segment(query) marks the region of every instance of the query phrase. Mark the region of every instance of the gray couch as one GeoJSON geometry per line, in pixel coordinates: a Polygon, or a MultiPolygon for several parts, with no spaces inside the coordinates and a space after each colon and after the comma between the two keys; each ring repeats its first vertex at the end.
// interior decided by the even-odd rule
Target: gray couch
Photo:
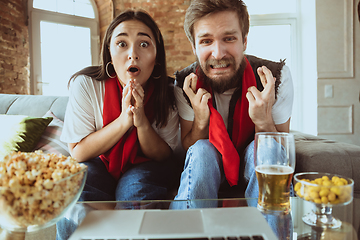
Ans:
{"type": "MultiPolygon", "coordinates": [[[[355,181],[354,190],[354,212],[353,219],[356,230],[359,234],[360,214],[360,147],[353,145],[329,140],[318,137],[297,132],[293,132],[296,140],[296,172],[302,172],[313,171],[333,173],[339,174],[351,178],[355,181]]],[[[59,119],[64,120],[65,111],[68,98],[64,97],[32,95],[20,95],[0,94],[0,114],[18,114],[36,117],[41,117],[50,109],[59,119]]]]}

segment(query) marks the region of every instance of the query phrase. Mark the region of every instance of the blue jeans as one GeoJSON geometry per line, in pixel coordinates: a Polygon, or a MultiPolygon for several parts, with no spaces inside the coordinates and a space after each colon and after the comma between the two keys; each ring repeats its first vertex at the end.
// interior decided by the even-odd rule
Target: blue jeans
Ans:
{"type": "MultiPolygon", "coordinates": [[[[85,185],[79,201],[111,201],[152,200],[157,200],[166,199],[169,185],[172,180],[174,164],[169,160],[161,162],[151,161],[133,165],[121,176],[119,180],[114,179],[111,174],[109,174],[104,164],[99,157],[85,162],[84,163],[88,168],[88,173],[85,185]]],[[[62,218],[57,224],[57,240],[63,240],[68,239],[75,230],[78,224],[80,224],[85,216],[87,211],[91,210],[90,207],[81,205],[78,204],[67,217],[62,218]]],[[[129,203],[129,208],[132,208],[131,203],[129,203]]]]}
{"type": "MultiPolygon", "coordinates": [[[[175,196],[174,200],[211,199],[217,199],[220,185],[223,178],[222,170],[221,155],[213,145],[207,140],[199,140],[188,149],[184,165],[184,169],[181,175],[180,184],[177,195],[175,196]]],[[[208,202],[199,200],[198,202],[194,201],[180,201],[172,202],[169,208],[176,209],[198,208],[209,207],[216,207],[216,203],[213,201],[208,202]]]]}
{"type": "MultiPolygon", "coordinates": [[[[217,199],[220,187],[226,180],[223,169],[221,155],[213,145],[207,140],[199,140],[188,149],[177,195],[175,196],[174,200],[179,200],[171,203],[170,208],[175,209],[201,208],[210,207],[217,207],[217,201],[205,201],[199,200],[195,201],[192,199],[217,199]]],[[[244,171],[243,175],[244,179],[247,184],[245,191],[245,198],[258,198],[259,190],[257,179],[255,172],[254,157],[254,140],[247,147],[244,152],[244,156],[241,160],[244,165],[244,171]]],[[[264,215],[270,226],[280,239],[286,239],[292,235],[288,229],[292,229],[291,214],[283,215],[270,215],[264,215]]],[[[248,201],[249,206],[256,207],[258,201],[248,201]]],[[[242,173],[239,168],[239,175],[241,179],[242,173]]]]}

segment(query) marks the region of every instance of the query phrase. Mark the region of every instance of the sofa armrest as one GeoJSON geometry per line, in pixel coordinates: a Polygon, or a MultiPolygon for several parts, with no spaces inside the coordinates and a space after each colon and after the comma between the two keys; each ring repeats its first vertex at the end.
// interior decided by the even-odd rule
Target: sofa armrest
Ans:
{"type": "Polygon", "coordinates": [[[357,171],[360,169],[360,146],[334,141],[311,135],[295,132],[293,133],[295,137],[296,153],[296,165],[295,172],[324,172],[342,175],[354,179],[354,197],[360,198],[360,176],[357,171]]]}

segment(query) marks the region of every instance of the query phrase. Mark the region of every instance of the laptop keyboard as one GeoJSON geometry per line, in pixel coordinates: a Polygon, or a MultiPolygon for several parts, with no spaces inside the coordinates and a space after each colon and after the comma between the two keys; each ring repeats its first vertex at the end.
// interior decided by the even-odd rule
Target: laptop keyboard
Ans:
{"type": "Polygon", "coordinates": [[[154,238],[140,239],[122,239],[124,238],[118,239],[102,239],[97,238],[95,239],[80,239],[83,240],[191,240],[189,239],[194,240],[265,240],[263,236],[259,235],[255,235],[253,236],[242,236],[238,237],[234,236],[228,237],[221,237],[203,238],[178,238],[158,239],[154,238]]]}

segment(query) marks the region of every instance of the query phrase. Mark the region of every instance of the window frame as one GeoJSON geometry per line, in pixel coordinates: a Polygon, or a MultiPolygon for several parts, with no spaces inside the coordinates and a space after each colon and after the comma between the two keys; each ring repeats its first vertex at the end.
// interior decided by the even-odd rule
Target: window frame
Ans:
{"type": "Polygon", "coordinates": [[[61,13],[46,10],[38,9],[33,7],[33,0],[28,0],[29,18],[29,37],[30,59],[30,94],[35,95],[42,95],[42,89],[41,85],[46,83],[42,81],[41,62],[41,54],[40,31],[40,22],[44,21],[74,26],[90,28],[91,42],[91,47],[92,65],[99,65],[100,40],[99,21],[97,8],[95,3],[93,0],[89,0],[94,8],[95,18],[89,18],[61,13]]]}
{"type": "MultiPolygon", "coordinates": [[[[293,108],[291,118],[291,126],[290,126],[292,130],[302,130],[302,124],[301,124],[303,115],[302,110],[302,100],[303,96],[301,87],[303,83],[301,73],[301,53],[301,47],[300,45],[301,41],[299,11],[298,6],[295,13],[264,14],[255,15],[257,14],[250,15],[250,26],[283,25],[290,25],[290,29],[291,33],[290,38],[290,48],[292,60],[290,68],[294,87],[294,97],[293,108]]],[[[280,59],[275,60],[279,61],[280,59]]]]}

